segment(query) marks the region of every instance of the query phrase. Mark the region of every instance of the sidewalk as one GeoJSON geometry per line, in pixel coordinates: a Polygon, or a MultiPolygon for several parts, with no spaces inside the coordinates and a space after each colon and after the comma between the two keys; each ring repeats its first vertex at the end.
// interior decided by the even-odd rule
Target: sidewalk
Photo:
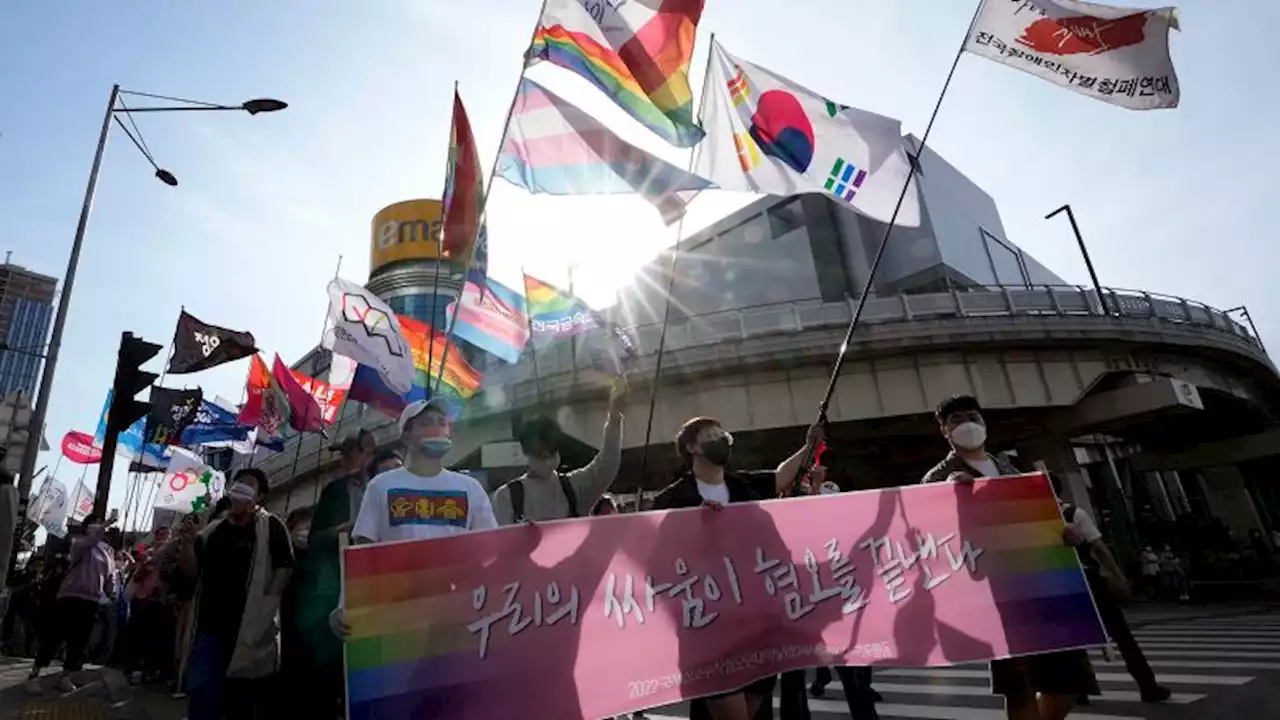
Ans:
{"type": "MultiPolygon", "coordinates": [[[[23,687],[32,665],[31,659],[0,656],[0,720],[171,720],[167,717],[152,717],[134,697],[132,689],[122,674],[109,668],[90,668],[75,678],[81,686],[75,693],[64,693],[54,688],[54,673],[49,673],[42,680],[46,691],[40,696],[29,696],[23,687]]],[[[172,720],[182,720],[181,713],[172,720]]]]}

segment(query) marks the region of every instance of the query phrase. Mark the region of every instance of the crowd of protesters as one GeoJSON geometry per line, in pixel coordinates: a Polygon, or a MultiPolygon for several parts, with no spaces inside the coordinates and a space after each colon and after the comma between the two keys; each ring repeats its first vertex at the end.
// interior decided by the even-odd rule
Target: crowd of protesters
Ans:
{"type": "MultiPolygon", "coordinates": [[[[36,657],[26,689],[33,694],[75,690],[85,662],[117,665],[135,683],[160,686],[188,699],[188,720],[273,717],[284,711],[312,719],[343,716],[343,643],[350,630],[343,608],[340,556],[344,544],[435,538],[510,525],[620,512],[609,490],[620,468],[626,386],[620,381],[612,389],[600,452],[585,467],[565,473],[559,469],[566,437],[554,421],[543,418],[524,423],[517,436],[529,464],[526,472],[489,495],[475,477],[445,469],[442,460],[452,447],[453,427],[447,402],[416,402],[405,409],[398,422],[401,449],[379,449],[373,435],[363,430],[333,444],[340,466],[313,508],[297,508],[283,520],[263,509],[269,481],[261,470],[249,468],[236,472],[225,496],[211,510],[185,516],[174,530],[159,528],[147,542],[126,550],[120,533],[92,514],[70,529],[69,543],[53,543],[14,577],[4,627],[4,653],[36,657]],[[405,494],[437,497],[442,511],[427,518],[395,510],[405,494]],[[46,675],[60,657],[61,673],[46,675]]],[[[844,490],[819,463],[806,468],[825,441],[822,425],[811,426],[802,446],[773,469],[730,471],[734,436],[714,418],[696,417],[683,424],[675,443],[685,470],[645,510],[699,507],[718,512],[726,505],[798,494],[831,494],[844,490]]],[[[837,675],[854,720],[878,718],[870,667],[817,668],[811,685],[804,670],[764,679],[725,693],[692,701],[693,720],[768,720],[777,688],[781,720],[808,720],[807,696],[821,697],[837,675]]],[[[992,662],[992,692],[1005,696],[1010,720],[1059,720],[1099,688],[1086,654],[1074,651],[992,662]]],[[[1128,629],[1117,603],[1129,594],[1129,584],[1086,511],[1064,502],[1064,542],[1078,550],[1107,627],[1148,702],[1167,700],[1128,629]]],[[[975,479],[1017,474],[1006,459],[987,454],[985,421],[976,400],[965,396],[946,399],[937,410],[939,429],[951,451],[923,480],[971,484],[975,479]]],[[[1185,597],[1177,557],[1166,547],[1141,553],[1141,576],[1185,597]]]]}

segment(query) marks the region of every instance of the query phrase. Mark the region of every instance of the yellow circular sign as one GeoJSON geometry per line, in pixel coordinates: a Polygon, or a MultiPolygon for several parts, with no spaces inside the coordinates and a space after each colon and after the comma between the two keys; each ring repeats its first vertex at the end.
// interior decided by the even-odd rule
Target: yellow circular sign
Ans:
{"type": "MultiPolygon", "coordinates": [[[[391,263],[405,260],[428,259],[434,260],[441,257],[442,204],[439,200],[425,199],[416,199],[399,202],[384,208],[373,217],[370,262],[370,275],[375,274],[379,268],[391,263]]],[[[445,252],[442,257],[449,258],[449,253],[445,252]]]]}

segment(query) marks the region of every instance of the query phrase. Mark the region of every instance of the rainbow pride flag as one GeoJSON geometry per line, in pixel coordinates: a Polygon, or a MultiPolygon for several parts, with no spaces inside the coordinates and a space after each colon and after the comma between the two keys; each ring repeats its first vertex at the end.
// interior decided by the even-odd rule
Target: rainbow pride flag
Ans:
{"type": "Polygon", "coordinates": [[[435,390],[439,394],[451,394],[462,400],[468,400],[475,395],[479,388],[483,377],[482,373],[471,366],[458,346],[443,331],[434,331],[429,324],[403,315],[396,315],[401,324],[402,332],[412,351],[415,369],[414,386],[435,390]],[[439,388],[434,387],[439,377],[439,388]]]}
{"type": "Polygon", "coordinates": [[[524,277],[529,323],[534,337],[568,338],[600,326],[598,314],[578,298],[526,273],[524,277]]]}
{"type": "Polygon", "coordinates": [[[544,60],[576,73],[588,80],[640,123],[671,144],[681,147],[692,147],[704,136],[693,116],[692,93],[689,82],[689,68],[697,26],[703,10],[704,0],[661,0],[657,2],[602,2],[584,3],[580,0],[546,0],[543,14],[525,60],[528,66],[544,60]]]}

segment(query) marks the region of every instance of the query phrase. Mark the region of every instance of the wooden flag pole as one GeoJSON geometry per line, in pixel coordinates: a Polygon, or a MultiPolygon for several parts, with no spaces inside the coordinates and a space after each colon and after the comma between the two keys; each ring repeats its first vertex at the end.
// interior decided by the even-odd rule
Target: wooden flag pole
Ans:
{"type": "MultiPolygon", "coordinates": [[[[476,256],[476,249],[481,239],[481,231],[486,225],[489,198],[502,153],[515,107],[519,99],[519,92],[525,73],[525,56],[522,55],[521,70],[503,124],[503,130],[494,157],[490,172],[487,178],[480,178],[485,188],[477,214],[476,237],[473,237],[463,275],[463,287],[455,304],[446,331],[446,344],[443,350],[436,382],[431,390],[433,394],[438,390],[442,381],[452,341],[452,337],[467,280],[476,256]]],[[[526,48],[531,47],[537,35],[546,6],[545,0],[540,7],[538,17],[526,48]]],[[[434,357],[434,345],[429,352],[429,362],[434,357]]],[[[486,231],[483,235],[484,243],[488,243],[486,231]]],[[[471,139],[474,143],[474,129],[471,139]]]]}
{"type": "MultiPolygon", "coordinates": [[[[926,149],[928,140],[959,64],[964,53],[967,42],[980,16],[985,0],[979,0],[968,28],[952,63],[914,155],[910,156],[911,168],[897,200],[893,213],[883,235],[844,337],[818,411],[816,423],[826,426],[828,409],[860,320],[869,297],[874,290],[873,282],[883,258],[899,213],[912,185],[912,181],[918,173],[920,160],[926,149]]],[[[810,447],[802,465],[802,472],[808,468],[814,449],[810,447]]]]}
{"type": "MultiPolygon", "coordinates": [[[[639,507],[647,472],[648,458],[657,400],[660,388],[667,331],[671,314],[671,309],[675,302],[673,294],[677,276],[676,271],[679,258],[681,254],[681,244],[684,240],[684,222],[688,211],[684,212],[677,223],[676,242],[673,248],[666,291],[666,298],[651,390],[645,436],[642,446],[639,481],[640,493],[637,498],[637,507],[639,507]]],[[[698,126],[702,125],[702,114],[706,106],[708,86],[715,49],[715,32],[710,34],[710,44],[703,81],[703,91],[699,101],[697,115],[698,126]]],[[[700,142],[691,150],[687,172],[692,173],[704,143],[700,142]]]]}

